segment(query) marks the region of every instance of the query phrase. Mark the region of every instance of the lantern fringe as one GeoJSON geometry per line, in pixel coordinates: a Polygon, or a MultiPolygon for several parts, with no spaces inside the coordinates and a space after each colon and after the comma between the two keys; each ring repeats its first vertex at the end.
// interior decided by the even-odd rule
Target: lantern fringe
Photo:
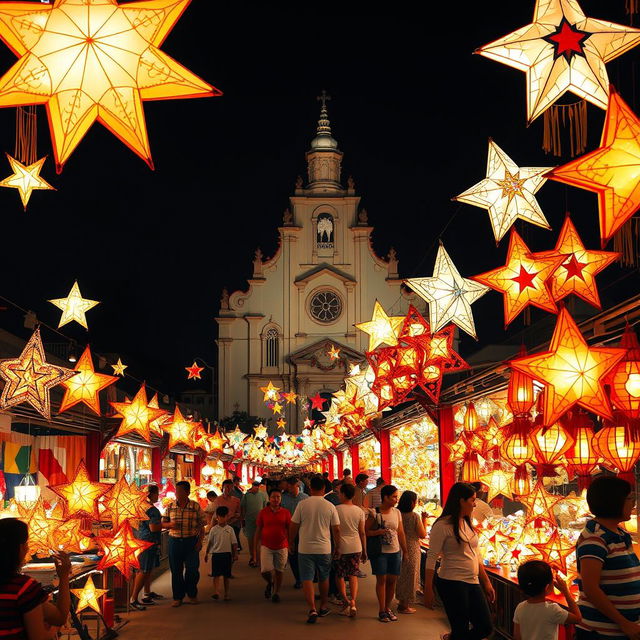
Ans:
{"type": "Polygon", "coordinates": [[[632,268],[636,268],[640,266],[640,218],[634,217],[625,223],[613,237],[614,243],[614,250],[620,254],[618,261],[621,266],[632,268]]]}
{"type": "Polygon", "coordinates": [[[631,16],[636,15],[640,12],[640,0],[625,0],[625,8],[626,14],[631,16]]]}
{"type": "Polygon", "coordinates": [[[14,152],[14,157],[23,164],[28,165],[33,164],[37,159],[37,114],[35,105],[24,106],[17,107],[16,114],[16,140],[14,152]]]}
{"type": "MultiPolygon", "coordinates": [[[[570,156],[574,157],[585,152],[587,141],[587,104],[585,100],[580,100],[574,103],[563,105],[553,105],[543,113],[543,142],[542,147],[545,153],[557,156],[562,156],[562,129],[568,125],[569,136],[570,156]]],[[[640,2],[640,0],[631,0],[635,2],[640,2]]]]}

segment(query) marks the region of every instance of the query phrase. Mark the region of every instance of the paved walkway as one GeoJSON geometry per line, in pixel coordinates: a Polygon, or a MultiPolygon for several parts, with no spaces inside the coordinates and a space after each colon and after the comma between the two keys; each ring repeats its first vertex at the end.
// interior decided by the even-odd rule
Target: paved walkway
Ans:
{"type": "Polygon", "coordinates": [[[362,567],[368,577],[360,580],[360,594],[358,600],[358,618],[350,619],[339,614],[337,608],[330,605],[333,612],[313,625],[305,624],[307,608],[300,591],[293,589],[293,581],[290,569],[286,570],[280,603],[276,604],[264,599],[264,583],[257,569],[248,568],[248,556],[244,549],[234,567],[235,579],[231,581],[231,602],[212,601],[212,579],[207,576],[211,568],[202,564],[198,606],[186,604],[177,609],[171,608],[170,573],[166,572],[153,583],[153,590],[168,597],[143,612],[136,611],[124,615],[130,622],[119,631],[121,640],[207,640],[213,636],[235,640],[254,640],[259,639],[298,640],[310,638],[328,640],[333,636],[347,640],[362,638],[369,640],[380,640],[392,638],[419,638],[423,640],[437,640],[448,628],[442,611],[430,611],[416,604],[417,614],[399,616],[397,623],[378,623],[374,580],[370,573],[370,563],[362,567]]]}

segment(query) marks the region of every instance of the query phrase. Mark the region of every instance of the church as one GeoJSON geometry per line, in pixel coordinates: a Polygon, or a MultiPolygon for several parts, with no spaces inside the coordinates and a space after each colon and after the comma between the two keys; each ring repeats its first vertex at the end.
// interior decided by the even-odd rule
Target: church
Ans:
{"type": "Polygon", "coordinates": [[[369,336],[353,326],[371,319],[374,304],[377,299],[389,315],[404,315],[411,303],[424,312],[425,302],[401,286],[396,255],[392,248],[387,258],[376,255],[372,245],[372,230],[350,177],[343,187],[341,176],[343,154],[332,134],[326,103],[329,98],[323,93],[317,131],[306,154],[308,182],[299,177],[278,231],[279,243],[275,255],[267,259],[257,250],[253,263],[253,274],[245,291],[223,292],[218,318],[218,415],[222,418],[236,411],[247,411],[249,415],[265,417],[272,413],[265,405],[261,388],[271,382],[282,391],[298,393],[298,402],[284,405],[283,414],[287,432],[299,433],[308,414],[308,399],[317,395],[327,398],[341,387],[350,363],[363,362],[369,336]]]}

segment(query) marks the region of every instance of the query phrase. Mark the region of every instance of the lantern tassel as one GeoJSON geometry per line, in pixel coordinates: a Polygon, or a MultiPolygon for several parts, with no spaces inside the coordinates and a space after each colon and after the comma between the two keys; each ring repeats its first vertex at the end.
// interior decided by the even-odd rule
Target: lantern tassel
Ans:
{"type": "Polygon", "coordinates": [[[17,107],[16,114],[16,141],[14,151],[14,157],[23,164],[30,165],[37,161],[37,114],[35,105],[24,106],[17,107]]]}
{"type": "Polygon", "coordinates": [[[640,4],[640,0],[625,0],[625,10],[627,15],[633,16],[639,14],[640,4]]]}
{"type": "Polygon", "coordinates": [[[640,218],[633,217],[620,228],[613,238],[614,242],[614,250],[620,254],[618,261],[623,267],[636,268],[640,266],[640,218]]]}
{"type": "Polygon", "coordinates": [[[562,128],[568,128],[570,156],[575,157],[585,151],[587,142],[587,104],[585,100],[580,100],[574,103],[562,105],[553,105],[543,113],[543,142],[542,147],[544,151],[558,157],[563,155],[562,148],[562,128]]]}

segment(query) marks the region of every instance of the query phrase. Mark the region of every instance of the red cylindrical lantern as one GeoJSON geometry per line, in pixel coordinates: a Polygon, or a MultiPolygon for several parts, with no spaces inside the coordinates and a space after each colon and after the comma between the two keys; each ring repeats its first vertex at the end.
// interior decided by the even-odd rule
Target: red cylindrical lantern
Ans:
{"type": "Polygon", "coordinates": [[[470,402],[467,407],[467,409],[463,421],[463,427],[465,431],[470,432],[475,432],[478,427],[479,423],[478,415],[473,402],[470,402]]]}
{"type": "Polygon", "coordinates": [[[536,465],[537,473],[538,477],[551,477],[557,475],[554,467],[574,443],[572,436],[559,424],[555,423],[546,430],[542,424],[535,429],[531,435],[531,439],[535,452],[533,461],[536,465]]]}
{"type": "Polygon", "coordinates": [[[635,480],[633,472],[633,468],[635,464],[640,457],[640,441],[626,443],[625,426],[608,426],[598,431],[594,436],[593,441],[594,447],[599,455],[604,459],[603,465],[613,471],[617,471],[620,476],[635,486],[635,480]]]}
{"type": "Polygon", "coordinates": [[[480,481],[480,473],[477,453],[468,453],[465,457],[463,462],[460,481],[469,483],[480,481]]]}
{"type": "MultiPolygon", "coordinates": [[[[518,371],[512,370],[508,385],[507,398],[510,407],[514,416],[528,414],[531,410],[535,402],[533,379],[527,375],[518,371]]],[[[527,355],[526,347],[522,346],[518,357],[522,357],[527,355]]]]}
{"type": "Polygon", "coordinates": [[[575,441],[565,454],[570,473],[574,473],[578,478],[578,483],[580,490],[587,488],[590,483],[591,474],[596,465],[600,462],[601,458],[593,445],[593,424],[588,415],[579,411],[575,411],[571,416],[568,423],[568,430],[575,441]]]}

